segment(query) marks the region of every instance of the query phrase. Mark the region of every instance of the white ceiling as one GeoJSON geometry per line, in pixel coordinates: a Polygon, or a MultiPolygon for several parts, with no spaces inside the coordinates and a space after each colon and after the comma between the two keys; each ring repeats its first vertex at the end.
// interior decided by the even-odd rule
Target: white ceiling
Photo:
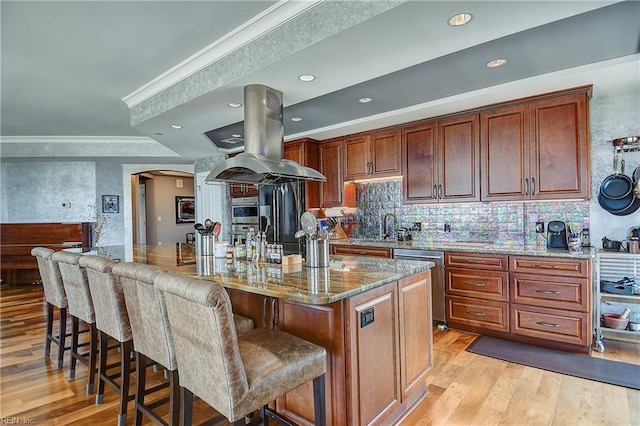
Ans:
{"type": "Polygon", "coordinates": [[[242,130],[243,110],[228,108],[228,101],[241,101],[245,84],[262,83],[284,92],[286,139],[308,136],[321,139],[440,114],[522,96],[611,79],[612,73],[602,74],[602,70],[623,66],[620,79],[639,79],[640,11],[639,2],[585,1],[475,1],[461,2],[410,1],[342,2],[316,1],[4,1],[0,2],[1,28],[1,150],[2,160],[95,159],[132,163],[155,162],[189,163],[216,153],[216,147],[202,133],[217,129],[221,138],[242,130]],[[447,26],[446,20],[457,12],[471,12],[473,20],[460,29],[447,26]],[[507,66],[487,70],[485,63],[497,57],[506,57],[507,66]],[[318,76],[313,83],[303,83],[296,78],[306,72],[318,76]],[[375,101],[365,105],[356,102],[360,96],[371,96],[375,101]],[[297,114],[304,120],[295,124],[288,119],[297,114]],[[179,131],[168,126],[175,123],[185,126],[179,131]]]}

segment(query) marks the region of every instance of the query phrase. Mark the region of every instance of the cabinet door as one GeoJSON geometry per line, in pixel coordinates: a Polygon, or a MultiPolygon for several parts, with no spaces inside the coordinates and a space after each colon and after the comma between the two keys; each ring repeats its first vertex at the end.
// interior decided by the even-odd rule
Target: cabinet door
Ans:
{"type": "Polygon", "coordinates": [[[368,135],[345,138],[343,144],[344,148],[345,180],[363,179],[364,178],[370,177],[372,171],[371,168],[371,162],[369,153],[370,149],[370,136],[368,135]]]}
{"type": "Polygon", "coordinates": [[[479,141],[479,120],[478,113],[459,117],[455,117],[438,122],[438,128],[437,133],[438,143],[437,147],[439,170],[438,197],[440,202],[480,201],[479,141]]]}
{"type": "Polygon", "coordinates": [[[340,206],[342,203],[342,189],[343,185],[342,164],[342,140],[334,140],[329,142],[319,144],[320,168],[320,172],[328,179],[320,185],[320,201],[322,207],[329,207],[340,206]]]}
{"type": "Polygon", "coordinates": [[[370,155],[371,169],[373,176],[378,177],[395,176],[400,175],[402,171],[401,166],[401,156],[400,130],[394,130],[371,135],[371,151],[370,155]]]}
{"type": "Polygon", "coordinates": [[[498,109],[482,113],[480,117],[481,123],[481,151],[482,163],[481,172],[482,192],[481,197],[483,201],[490,200],[520,200],[529,198],[530,180],[528,162],[529,136],[529,110],[527,105],[518,105],[511,107],[498,109]]]}
{"type": "Polygon", "coordinates": [[[428,203],[437,201],[437,191],[436,147],[436,123],[430,123],[402,130],[402,145],[404,177],[403,180],[403,201],[405,204],[414,203],[428,203]]]}
{"type": "Polygon", "coordinates": [[[534,199],[582,198],[586,199],[590,196],[589,157],[588,104],[586,94],[580,94],[553,98],[538,101],[531,104],[531,177],[532,181],[531,192],[534,199]]]}
{"type": "MultiPolygon", "coordinates": [[[[293,142],[289,142],[284,145],[284,158],[290,160],[294,161],[304,166],[310,167],[317,170],[319,169],[319,159],[318,142],[312,139],[303,139],[293,142]]],[[[320,207],[320,182],[305,182],[305,205],[306,209],[320,207]]]]}

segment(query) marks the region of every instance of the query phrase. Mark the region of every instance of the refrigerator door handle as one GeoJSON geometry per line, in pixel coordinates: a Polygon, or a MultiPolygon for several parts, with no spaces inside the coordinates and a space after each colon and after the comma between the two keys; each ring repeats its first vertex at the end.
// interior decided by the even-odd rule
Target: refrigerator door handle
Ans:
{"type": "Polygon", "coordinates": [[[271,213],[274,230],[274,243],[279,243],[280,229],[280,220],[279,216],[280,204],[279,192],[276,186],[272,193],[272,211],[271,213]]]}

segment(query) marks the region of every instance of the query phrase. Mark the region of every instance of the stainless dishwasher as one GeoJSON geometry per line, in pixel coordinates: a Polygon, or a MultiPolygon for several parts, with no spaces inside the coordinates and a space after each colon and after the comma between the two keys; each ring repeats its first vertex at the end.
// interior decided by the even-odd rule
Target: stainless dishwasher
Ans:
{"type": "Polygon", "coordinates": [[[432,291],[432,312],[434,324],[437,324],[439,328],[446,328],[445,284],[444,267],[444,253],[440,251],[436,251],[413,249],[393,249],[393,257],[397,259],[427,261],[435,262],[435,266],[431,269],[432,291]]]}

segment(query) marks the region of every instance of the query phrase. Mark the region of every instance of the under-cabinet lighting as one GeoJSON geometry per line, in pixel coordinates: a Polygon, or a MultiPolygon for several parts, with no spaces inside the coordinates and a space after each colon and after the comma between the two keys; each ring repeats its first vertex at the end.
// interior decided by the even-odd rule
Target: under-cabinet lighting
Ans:
{"type": "Polygon", "coordinates": [[[398,176],[370,178],[353,180],[352,182],[357,183],[365,183],[380,182],[394,180],[402,180],[402,176],[400,175],[398,176]]]}

